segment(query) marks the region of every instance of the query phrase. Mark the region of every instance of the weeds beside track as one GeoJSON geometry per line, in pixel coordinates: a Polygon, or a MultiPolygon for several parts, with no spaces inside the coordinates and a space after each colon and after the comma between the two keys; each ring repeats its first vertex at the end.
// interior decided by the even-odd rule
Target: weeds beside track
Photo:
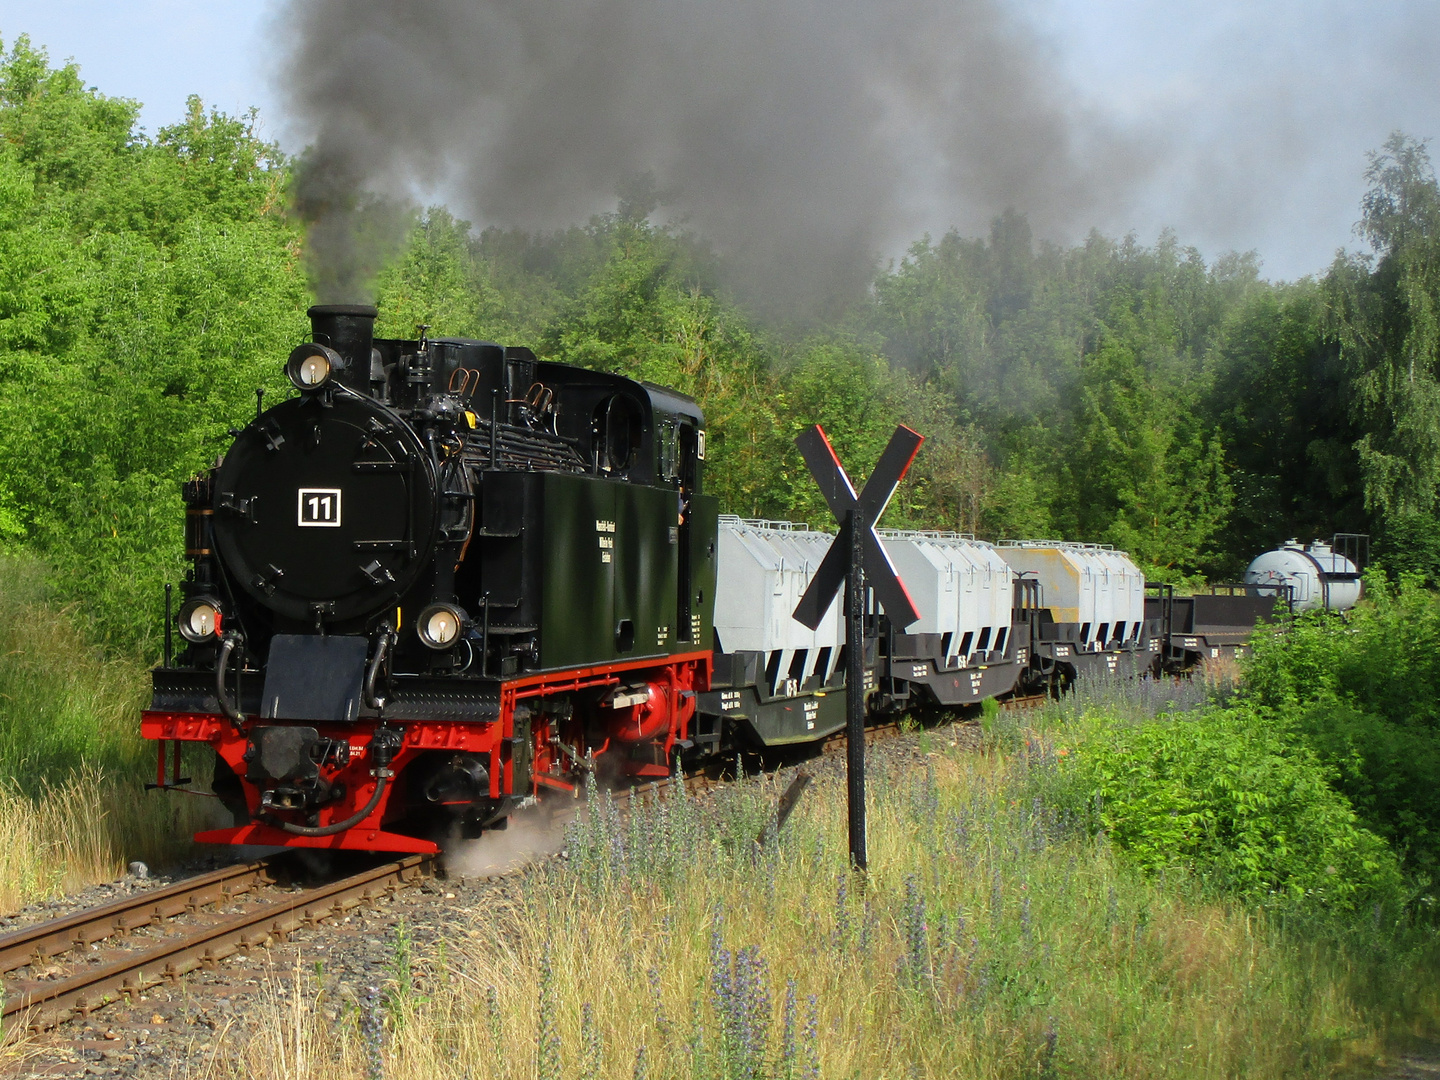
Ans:
{"type": "Polygon", "coordinates": [[[599,795],[592,815],[572,825],[566,858],[531,871],[522,892],[463,914],[462,931],[425,956],[407,954],[374,1002],[336,1022],[323,1017],[333,992],[298,966],[233,1067],[216,1066],[216,1076],[263,1075],[304,1048],[308,1080],[605,1077],[749,1078],[954,1076],[970,1078],[1328,1076],[1377,1056],[1402,1014],[1362,991],[1378,964],[1396,984],[1418,982],[1423,956],[1367,954],[1365,943],[1293,932],[1276,920],[1216,898],[1182,871],[1153,878],[1125,864],[1089,826],[1025,797],[1033,759],[992,740],[991,753],[975,754],[957,731],[940,728],[883,741],[869,763],[871,872],[862,879],[845,869],[845,786],[829,765],[778,838],[759,843],[783,783],[770,775],[719,787],[701,803],[679,784],[638,802],[599,795]]]}

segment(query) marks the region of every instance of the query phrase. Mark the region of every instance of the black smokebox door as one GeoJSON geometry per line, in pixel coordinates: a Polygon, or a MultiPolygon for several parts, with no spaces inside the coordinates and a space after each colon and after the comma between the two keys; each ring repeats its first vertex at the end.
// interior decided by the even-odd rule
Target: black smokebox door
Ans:
{"type": "Polygon", "coordinates": [[[368,647],[368,639],[358,636],[280,635],[272,637],[262,699],[262,716],[267,719],[349,722],[355,720],[359,711],[368,647]]]}

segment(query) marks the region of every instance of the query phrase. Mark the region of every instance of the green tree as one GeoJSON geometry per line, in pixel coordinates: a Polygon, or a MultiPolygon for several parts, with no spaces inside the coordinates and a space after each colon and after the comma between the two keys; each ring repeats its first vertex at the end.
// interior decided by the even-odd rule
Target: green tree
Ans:
{"type": "Polygon", "coordinates": [[[1228,575],[1237,575],[1252,556],[1291,536],[1320,537],[1339,531],[1362,531],[1367,527],[1359,465],[1354,445],[1359,435],[1352,412],[1350,378],[1336,342],[1325,337],[1324,286],[1308,279],[1294,284],[1272,287],[1250,295],[1231,312],[1209,357],[1214,376],[1204,406],[1224,441],[1235,501],[1228,535],[1228,575]]]}
{"type": "Polygon", "coordinates": [[[254,117],[234,120],[191,100],[185,120],[151,140],[135,131],[136,104],[86,89],[74,64],[57,69],[22,36],[0,63],[0,366],[0,541],[26,543],[53,565],[59,596],[77,601],[94,626],[117,648],[153,648],[159,627],[160,585],[179,572],[182,518],[177,483],[222,450],[226,429],[255,408],[255,387],[281,392],[280,361],[304,328],[305,285],[296,265],[299,235],[282,217],[286,162],[254,133],[254,117]]]}
{"type": "Polygon", "coordinates": [[[1363,431],[1355,444],[1367,508],[1379,516],[1433,511],[1440,493],[1440,383],[1437,379],[1440,343],[1440,193],[1425,144],[1396,133],[1371,157],[1360,229],[1375,251],[1375,263],[1357,255],[1338,260],[1327,280],[1333,332],[1350,367],[1355,415],[1363,431]]]}
{"type": "Polygon", "coordinates": [[[1177,365],[1173,354],[1148,365],[1142,362],[1143,349],[1173,350],[1170,325],[1148,304],[1148,319],[1122,307],[1113,318],[1117,326],[1087,360],[1073,442],[1064,464],[1075,536],[1104,540],[1128,551],[1150,575],[1162,578],[1197,574],[1213,556],[1208,543],[1226,522],[1231,498],[1220,441],[1198,425],[1181,386],[1162,377],[1177,365]]]}
{"type": "Polygon", "coordinates": [[[398,256],[381,272],[376,281],[377,305],[381,313],[375,331],[382,336],[412,338],[420,325],[428,325],[434,334],[511,342],[513,335],[504,314],[503,302],[489,282],[484,261],[477,257],[468,222],[456,219],[443,207],[431,207],[415,226],[398,256]]]}

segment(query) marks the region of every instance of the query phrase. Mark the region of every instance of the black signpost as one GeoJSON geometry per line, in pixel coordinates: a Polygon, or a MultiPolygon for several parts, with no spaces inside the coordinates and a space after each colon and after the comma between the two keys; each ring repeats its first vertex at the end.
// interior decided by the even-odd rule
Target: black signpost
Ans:
{"type": "Polygon", "coordinates": [[[858,496],[822,428],[818,424],[802,433],[795,441],[840,528],[792,617],[812,630],[817,628],[843,584],[846,590],[847,775],[849,804],[849,842],[852,867],[864,871],[867,867],[864,772],[865,670],[864,600],[867,584],[891,621],[903,628],[918,620],[918,612],[873,529],[916,454],[924,438],[906,426],[897,427],[862,492],[858,496]]]}

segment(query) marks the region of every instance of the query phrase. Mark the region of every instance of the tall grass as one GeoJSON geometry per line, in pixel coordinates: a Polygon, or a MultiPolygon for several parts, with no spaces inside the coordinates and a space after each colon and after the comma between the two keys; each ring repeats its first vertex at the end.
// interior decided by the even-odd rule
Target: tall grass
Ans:
{"type": "Polygon", "coordinates": [[[43,566],[31,560],[0,558],[0,776],[32,793],[59,774],[91,764],[138,764],[137,710],[144,698],[146,675],[144,666],[136,661],[107,659],[101,650],[88,643],[75,609],[56,606],[46,595],[43,566]]]}
{"type": "Polygon", "coordinates": [[[119,876],[132,859],[165,864],[189,848],[189,836],[212,809],[204,798],[144,792],[143,783],[154,777],[154,748],[139,738],[139,712],[147,699],[147,668],[138,658],[112,659],[86,641],[83,621],[74,610],[56,605],[46,596],[44,567],[32,560],[0,556],[0,910],[8,911],[30,901],[119,876]]]}
{"type": "Polygon", "coordinates": [[[844,785],[826,782],[809,794],[778,841],[762,849],[755,842],[779,795],[772,781],[748,781],[703,806],[675,796],[623,821],[605,803],[572,833],[567,863],[550,866],[528,882],[521,897],[490,904],[468,916],[465,937],[420,957],[403,941],[378,996],[362,987],[325,986],[301,976],[221,1075],[272,1074],[282,1055],[299,1078],[634,1078],[967,1077],[1321,1077],[1376,1057],[1393,1029],[1436,1009],[1436,990],[1415,976],[1426,955],[1394,950],[1383,960],[1390,985],[1429,986],[1404,1003],[1376,998],[1356,949],[1333,936],[1303,934],[1207,894],[1181,872],[1147,878],[1119,860],[1089,822],[1028,798],[1024,756],[967,754],[939,734],[925,734],[923,764],[881,768],[871,777],[870,874],[863,880],[846,869],[844,785]],[[341,1004],[338,1022],[321,1019],[341,1004]]]}

